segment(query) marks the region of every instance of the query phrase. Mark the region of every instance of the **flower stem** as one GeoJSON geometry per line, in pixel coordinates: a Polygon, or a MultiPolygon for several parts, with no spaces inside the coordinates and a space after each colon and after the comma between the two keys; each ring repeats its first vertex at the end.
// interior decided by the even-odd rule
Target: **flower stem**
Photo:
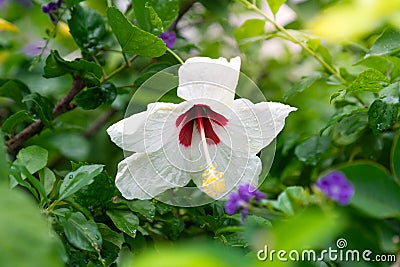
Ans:
{"type": "Polygon", "coordinates": [[[106,81],[110,79],[117,74],[130,65],[138,56],[136,55],[134,55],[125,62],[123,63],[116,69],[108,75],[104,76],[102,82],[106,81]]]}
{"type": "Polygon", "coordinates": [[[180,64],[184,64],[184,62],[174,51],[167,47],[167,51],[172,55],[178,60],[180,64]]]}
{"type": "Polygon", "coordinates": [[[246,0],[236,0],[246,6],[247,8],[256,12],[261,15],[264,19],[272,24],[279,31],[285,35],[286,35],[289,40],[299,45],[308,53],[322,64],[331,74],[335,76],[344,84],[348,83],[347,82],[336,70],[319,55],[314,51],[308,47],[305,43],[301,41],[292,34],[286,29],[282,26],[278,24],[275,20],[271,18],[254,4],[251,3],[246,0]]]}

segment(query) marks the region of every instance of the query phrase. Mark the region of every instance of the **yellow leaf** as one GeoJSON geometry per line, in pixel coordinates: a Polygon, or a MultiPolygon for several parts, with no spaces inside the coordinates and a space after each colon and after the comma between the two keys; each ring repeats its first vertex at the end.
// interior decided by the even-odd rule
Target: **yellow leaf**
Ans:
{"type": "Polygon", "coordinates": [[[8,52],[0,52],[0,63],[4,63],[7,59],[9,54],[8,52]]]}
{"type": "MultiPolygon", "coordinates": [[[[387,22],[391,23],[395,22],[394,18],[400,16],[400,0],[354,0],[350,1],[345,1],[331,7],[326,10],[310,23],[310,28],[314,34],[322,37],[329,41],[336,42],[354,41],[362,37],[387,22]]],[[[399,27],[397,24],[393,26],[399,27]]]]}
{"type": "Polygon", "coordinates": [[[18,33],[19,31],[19,30],[16,26],[9,22],[1,18],[0,19],[0,31],[8,31],[18,33]]]}
{"type": "Polygon", "coordinates": [[[65,23],[61,21],[60,20],[57,24],[57,33],[61,35],[61,37],[66,38],[70,38],[72,37],[70,33],[69,26],[65,23]]]}

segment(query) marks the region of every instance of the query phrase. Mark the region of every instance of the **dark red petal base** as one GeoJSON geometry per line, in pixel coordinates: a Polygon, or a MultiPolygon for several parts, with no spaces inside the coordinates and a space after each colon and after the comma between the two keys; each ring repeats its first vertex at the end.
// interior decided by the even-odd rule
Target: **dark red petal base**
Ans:
{"type": "Polygon", "coordinates": [[[205,105],[195,105],[190,109],[184,113],[179,116],[176,121],[176,127],[178,127],[182,124],[183,125],[179,133],[179,141],[183,146],[188,147],[191,145],[192,141],[193,128],[196,123],[197,129],[200,133],[203,128],[205,135],[208,144],[220,144],[220,139],[213,129],[213,124],[216,126],[224,126],[228,124],[228,119],[222,115],[212,110],[209,106],[205,105]]]}

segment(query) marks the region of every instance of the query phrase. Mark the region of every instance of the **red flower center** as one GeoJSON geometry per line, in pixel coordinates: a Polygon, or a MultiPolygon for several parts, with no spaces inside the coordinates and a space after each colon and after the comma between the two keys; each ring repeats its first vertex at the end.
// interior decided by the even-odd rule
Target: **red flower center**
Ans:
{"type": "Polygon", "coordinates": [[[183,146],[188,147],[191,145],[192,141],[193,128],[195,124],[199,133],[204,130],[205,137],[207,141],[207,144],[216,144],[220,143],[220,139],[213,129],[213,125],[220,126],[224,126],[228,123],[228,119],[222,115],[214,111],[207,105],[202,105],[198,104],[179,116],[176,120],[176,127],[178,127],[182,124],[183,125],[179,133],[179,141],[183,146]]]}

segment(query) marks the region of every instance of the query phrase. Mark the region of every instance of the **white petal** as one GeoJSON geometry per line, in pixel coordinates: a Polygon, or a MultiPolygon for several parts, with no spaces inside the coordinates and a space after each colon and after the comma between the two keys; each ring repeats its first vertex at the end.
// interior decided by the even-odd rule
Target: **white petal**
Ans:
{"type": "Polygon", "coordinates": [[[126,151],[143,152],[153,152],[159,150],[163,144],[170,141],[171,138],[177,137],[179,132],[177,127],[175,126],[175,122],[178,116],[186,111],[191,107],[191,103],[185,102],[177,104],[157,102],[155,103],[149,104],[147,110],[143,112],[135,114],[116,123],[110,126],[107,131],[112,141],[126,151]]]}
{"type": "Polygon", "coordinates": [[[174,142],[169,142],[164,148],[152,153],[136,153],[129,157],[119,163],[116,181],[116,185],[124,197],[128,199],[150,199],[172,188],[181,187],[185,186],[190,180],[190,175],[185,171],[169,162],[166,157],[166,152],[171,152],[178,149],[174,142]]]}
{"type": "MultiPolygon", "coordinates": [[[[257,187],[258,185],[259,173],[260,175],[262,167],[261,161],[256,155],[248,156],[246,154],[235,151],[230,147],[221,143],[218,145],[212,145],[208,147],[213,159],[212,165],[216,166],[217,174],[223,173],[223,177],[219,179],[224,179],[225,191],[218,194],[217,199],[226,199],[230,192],[237,189],[238,185],[250,183],[252,186],[257,187]]],[[[196,175],[192,175],[194,181],[201,191],[207,193],[203,185],[203,171],[199,171],[196,175]]]]}
{"type": "Polygon", "coordinates": [[[114,143],[125,150],[129,151],[144,150],[138,148],[141,146],[143,147],[142,142],[143,137],[138,134],[142,132],[144,127],[145,121],[148,115],[148,111],[143,111],[145,112],[138,113],[119,121],[108,128],[107,132],[114,143]]]}
{"type": "Polygon", "coordinates": [[[236,99],[232,108],[233,112],[229,118],[228,124],[224,127],[215,127],[214,129],[217,134],[225,145],[232,146],[232,149],[236,151],[240,151],[249,155],[253,155],[257,153],[263,148],[272,142],[283,128],[284,127],[285,119],[290,112],[297,110],[296,108],[281,103],[271,102],[262,102],[255,104],[246,99],[236,99]]]}
{"type": "Polygon", "coordinates": [[[217,103],[212,103],[212,109],[221,114],[226,114],[226,109],[230,107],[233,103],[235,92],[239,77],[240,71],[240,57],[235,57],[228,62],[225,58],[213,59],[205,57],[195,57],[187,60],[179,69],[179,85],[177,93],[180,98],[190,101],[194,104],[206,104],[211,106],[208,101],[211,100],[217,101],[217,103]]]}

